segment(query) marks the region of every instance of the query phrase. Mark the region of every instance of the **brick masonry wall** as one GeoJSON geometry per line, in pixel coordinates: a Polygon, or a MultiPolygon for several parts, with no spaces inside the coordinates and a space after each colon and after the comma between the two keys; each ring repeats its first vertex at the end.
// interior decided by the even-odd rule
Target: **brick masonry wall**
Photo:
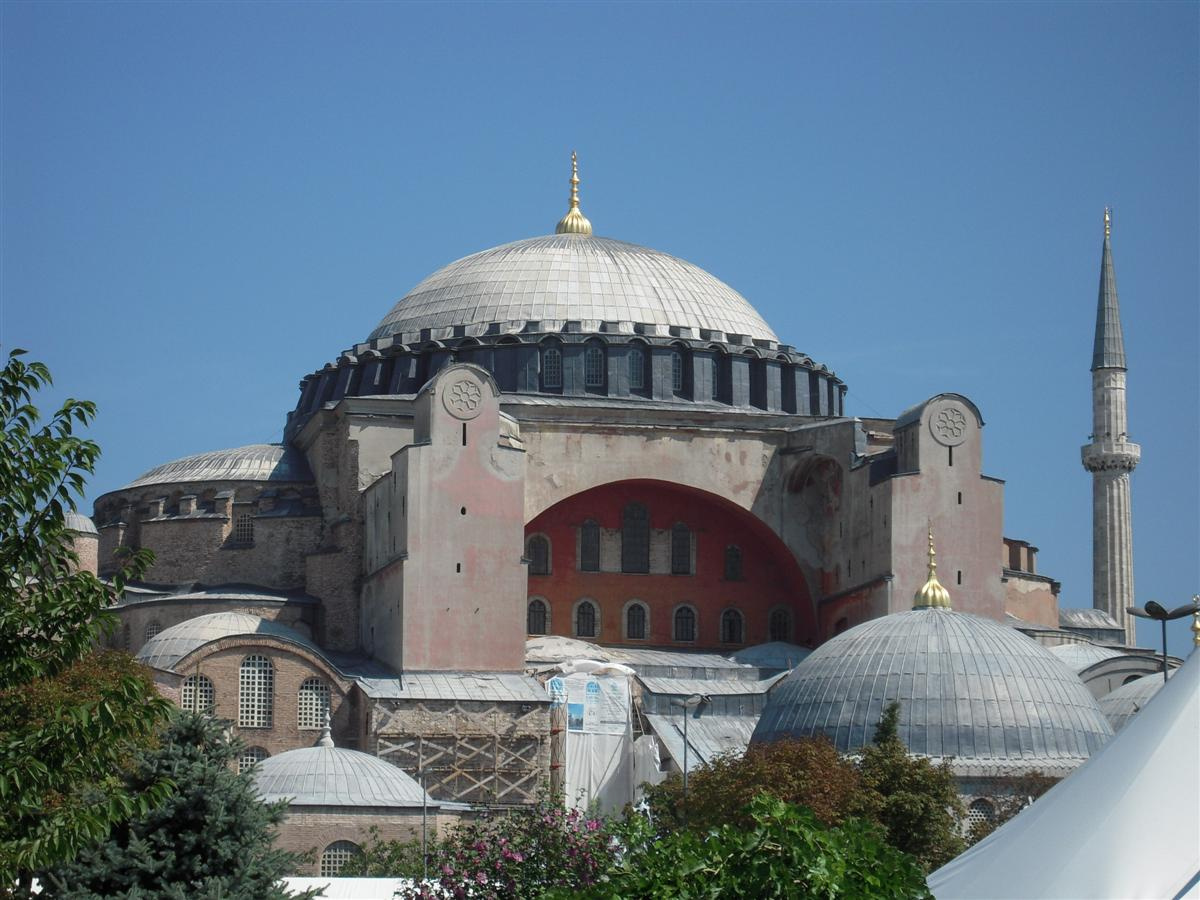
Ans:
{"type": "MultiPolygon", "coordinates": [[[[295,807],[290,809],[284,821],[278,826],[275,843],[277,847],[293,852],[311,855],[311,860],[293,874],[316,876],[320,874],[320,859],[322,851],[335,841],[349,841],[362,848],[372,842],[371,827],[378,829],[378,839],[385,841],[421,841],[422,817],[420,808],[393,811],[338,807],[295,807]]],[[[429,809],[427,815],[428,838],[431,844],[435,834],[454,825],[460,819],[455,813],[440,813],[435,806],[429,809]]]]}
{"type": "Polygon", "coordinates": [[[119,627],[113,634],[110,645],[137,654],[147,641],[147,629],[152,624],[157,625],[159,631],[199,616],[221,612],[239,612],[288,625],[303,635],[311,637],[311,622],[315,616],[315,609],[311,604],[288,603],[284,601],[256,603],[233,599],[227,600],[205,600],[177,601],[168,599],[144,601],[119,607],[114,610],[122,626],[129,625],[129,643],[123,647],[123,628],[119,627]]]}

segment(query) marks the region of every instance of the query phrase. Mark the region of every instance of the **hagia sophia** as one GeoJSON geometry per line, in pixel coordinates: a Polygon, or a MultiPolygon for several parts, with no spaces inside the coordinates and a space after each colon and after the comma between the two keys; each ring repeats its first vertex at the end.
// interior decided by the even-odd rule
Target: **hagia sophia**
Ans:
{"type": "Polygon", "coordinates": [[[1095,573],[1092,610],[1059,609],[1057,581],[1037,570],[1037,547],[1003,533],[1004,483],[984,468],[984,411],[952,390],[921,399],[892,419],[854,417],[845,410],[846,386],[829,364],[786,342],[738,292],[691,262],[595,234],[581,208],[573,156],[568,209],[552,233],[485,249],[438,269],[397,301],[363,340],[303,376],[280,443],[208,451],[163,464],[96,500],[91,518],[73,518],[81,563],[111,576],[119,547],[150,548],[156,558],[144,581],[126,587],[113,641],[151,667],[160,690],[180,705],[231,720],[266,796],[294,802],[280,841],[294,849],[317,849],[320,874],[333,874],[375,824],[383,837],[411,835],[423,813],[443,822],[478,806],[530,803],[560,765],[546,672],[580,656],[632,670],[631,730],[655,743],[665,772],[728,750],[785,735],[826,734],[846,753],[868,742],[886,702],[901,700],[901,733],[912,752],[950,760],[974,815],[987,817],[998,779],[1035,771],[1066,775],[1113,735],[1103,698],[1160,668],[1153,651],[1139,650],[1126,608],[1134,603],[1129,478],[1141,452],[1129,439],[1125,403],[1126,367],[1107,212],[1092,365],[1094,427],[1081,459],[1094,484],[1095,573]],[[702,695],[706,708],[695,712],[678,701],[702,695]]]}

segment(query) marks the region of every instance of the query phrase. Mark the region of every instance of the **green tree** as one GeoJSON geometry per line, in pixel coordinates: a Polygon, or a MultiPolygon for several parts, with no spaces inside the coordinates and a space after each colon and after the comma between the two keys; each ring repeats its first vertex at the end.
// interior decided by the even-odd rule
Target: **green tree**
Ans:
{"type": "Polygon", "coordinates": [[[286,803],[267,805],[258,798],[252,771],[236,772],[233,765],[245,745],[228,733],[228,723],[181,710],[174,714],[158,747],[143,751],[126,780],[130,792],[138,792],[170,776],[175,786],[165,800],[143,814],[115,826],[105,841],[83,849],[73,861],[41,874],[47,900],[93,900],[104,897],[119,897],[131,900],[274,900],[294,896],[278,884],[280,877],[295,872],[302,858],[273,847],[274,827],[284,818],[286,803]]]}
{"type": "Polygon", "coordinates": [[[966,847],[959,828],[963,812],[954,776],[946,762],[936,766],[926,758],[910,756],[898,733],[899,703],[892,702],[885,710],[876,731],[873,743],[864,749],[859,765],[865,786],[878,795],[875,818],[885,828],[890,845],[916,857],[929,872],[958,855],[966,847]]]}
{"type": "Polygon", "coordinates": [[[0,783],[0,890],[28,881],[30,871],[72,857],[81,846],[102,837],[115,821],[148,808],[170,785],[150,784],[142,794],[130,794],[119,775],[132,750],[150,739],[169,708],[140,669],[111,657],[90,658],[99,633],[112,622],[106,610],[120,594],[125,579],[142,573],[149,554],[134,554],[110,583],[79,570],[65,521],[100,453],[95,443],[75,435],[75,428],[88,425],[96,413],[92,403],[70,399],[44,424],[32,400],[52,379],[42,363],[23,361],[24,351],[13,350],[0,374],[0,783]]]}
{"type": "Polygon", "coordinates": [[[655,840],[650,829],[631,823],[624,840],[629,848],[623,859],[598,883],[581,889],[550,891],[545,895],[562,900],[585,897],[594,900],[630,900],[647,897],[656,900],[769,900],[773,898],[861,898],[867,900],[930,898],[923,872],[914,859],[889,846],[876,825],[851,817],[838,827],[824,828],[810,810],[759,794],[744,811],[749,826],[726,824],[703,834],[688,828],[655,840]]]}

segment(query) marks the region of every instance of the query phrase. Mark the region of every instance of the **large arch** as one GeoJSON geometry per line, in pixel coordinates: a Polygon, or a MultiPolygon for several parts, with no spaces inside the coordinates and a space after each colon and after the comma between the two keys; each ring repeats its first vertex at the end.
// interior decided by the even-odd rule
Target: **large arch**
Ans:
{"type": "Polygon", "coordinates": [[[745,618],[743,646],[768,641],[770,613],[783,606],[792,612],[794,641],[814,645],[818,635],[811,590],[794,556],[771,527],[735,502],[698,488],[652,479],[628,479],[591,487],[558,501],[526,523],[526,535],[547,534],[554,554],[548,575],[529,575],[529,595],[545,598],[551,607],[552,633],[568,634],[573,604],[586,595],[600,605],[600,633],[593,639],[606,644],[623,644],[622,612],[633,598],[648,605],[650,632],[637,644],[670,647],[680,645],[671,632],[672,611],[681,604],[692,605],[698,613],[699,633],[686,647],[728,651],[729,645],[720,638],[721,611],[736,607],[745,618]],[[621,552],[623,512],[634,503],[648,509],[651,538],[649,571],[622,571],[629,557],[621,552]],[[681,522],[693,532],[694,564],[689,574],[672,574],[671,543],[672,529],[681,522]],[[580,531],[586,522],[598,523],[601,534],[600,571],[585,570],[580,564],[580,531]],[[741,553],[742,567],[732,578],[724,562],[731,546],[741,553]]]}

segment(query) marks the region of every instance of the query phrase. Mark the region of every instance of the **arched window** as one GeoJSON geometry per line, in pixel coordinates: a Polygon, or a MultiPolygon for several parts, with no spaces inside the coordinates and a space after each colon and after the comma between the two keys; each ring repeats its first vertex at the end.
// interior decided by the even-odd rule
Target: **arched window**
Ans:
{"type": "Polygon", "coordinates": [[[251,655],[243,659],[240,667],[239,690],[239,727],[268,728],[272,726],[274,673],[272,664],[267,657],[259,655],[251,655]]]}
{"type": "Polygon", "coordinates": [[[185,678],[181,686],[180,705],[183,710],[201,714],[212,713],[215,702],[215,692],[213,684],[205,675],[190,675],[185,678]]]}
{"type": "Polygon", "coordinates": [[[550,542],[544,535],[535,535],[530,537],[527,543],[526,553],[529,560],[529,575],[550,575],[550,542]]]}
{"type": "Polygon", "coordinates": [[[739,581],[743,579],[742,553],[739,547],[735,545],[730,545],[725,549],[724,560],[724,576],[725,580],[734,581],[739,581]]]}
{"type": "Polygon", "coordinates": [[[711,397],[713,401],[719,401],[720,395],[721,356],[717,354],[713,354],[712,363],[710,368],[711,382],[710,386],[711,390],[711,397]]]}
{"type": "Polygon", "coordinates": [[[791,630],[791,616],[789,611],[785,609],[776,609],[771,612],[769,620],[769,641],[775,641],[790,642],[792,638],[791,630]]]}
{"type": "Polygon", "coordinates": [[[639,503],[630,503],[624,509],[622,515],[622,573],[649,573],[649,551],[650,535],[648,511],[645,506],[639,503]]]}
{"type": "Polygon", "coordinates": [[[243,773],[270,757],[269,754],[264,748],[257,746],[245,748],[239,757],[237,766],[239,774],[243,773]]]}
{"type": "Polygon", "coordinates": [[[236,516],[234,525],[233,536],[234,543],[241,544],[253,544],[254,540],[254,520],[252,515],[247,513],[241,513],[236,516]]]}
{"type": "Polygon", "coordinates": [[[642,390],[645,386],[646,352],[640,345],[633,345],[628,352],[629,385],[631,390],[642,390]]]}
{"type": "Polygon", "coordinates": [[[743,643],[744,638],[743,617],[739,610],[730,609],[723,612],[721,620],[721,641],[725,643],[738,644],[743,643]]]}
{"type": "Polygon", "coordinates": [[[586,520],[580,528],[580,556],[579,567],[581,571],[600,571],[600,527],[594,520],[586,520]]]}
{"type": "Polygon", "coordinates": [[[556,347],[548,347],[543,350],[542,357],[542,382],[544,388],[562,388],[562,352],[556,347]]]}
{"type": "Polygon", "coordinates": [[[682,523],[677,523],[672,527],[671,536],[671,573],[677,575],[686,575],[691,573],[691,555],[692,537],[690,529],[682,523]]]}
{"type": "Polygon", "coordinates": [[[590,600],[584,599],[577,604],[575,611],[575,633],[577,637],[588,637],[593,638],[598,635],[599,616],[595,603],[590,600]]]}
{"type": "Polygon", "coordinates": [[[587,345],[584,355],[585,386],[591,388],[599,388],[604,386],[606,373],[605,354],[603,347],[598,344],[592,343],[587,345]]]}
{"type": "Polygon", "coordinates": [[[995,808],[989,800],[982,798],[978,798],[969,805],[967,813],[967,818],[968,826],[973,826],[992,822],[995,817],[995,808]]]}
{"type": "Polygon", "coordinates": [[[350,841],[340,840],[328,845],[322,853],[320,863],[320,877],[325,878],[337,877],[345,864],[352,857],[357,855],[361,852],[358,845],[350,841]]]}
{"type": "Polygon", "coordinates": [[[627,639],[636,640],[644,640],[647,635],[647,609],[641,602],[634,601],[627,606],[625,614],[625,635],[627,639]]]}
{"type": "Polygon", "coordinates": [[[677,350],[672,350],[671,355],[672,388],[675,393],[682,393],[684,386],[684,363],[683,354],[677,350]]]}
{"type": "Polygon", "coordinates": [[[696,640],[696,612],[691,606],[680,606],[675,611],[673,619],[673,628],[674,640],[684,642],[691,642],[696,640]]]}
{"type": "Polygon", "coordinates": [[[548,634],[549,612],[546,602],[538,597],[529,601],[527,609],[527,635],[543,635],[548,634]]]}
{"type": "Polygon", "coordinates": [[[158,635],[162,630],[162,626],[156,620],[147,624],[145,628],[145,640],[148,641],[158,635]]]}
{"type": "Polygon", "coordinates": [[[299,729],[315,729],[324,727],[326,715],[330,711],[331,699],[331,690],[329,685],[320,678],[313,677],[305,680],[300,686],[297,699],[298,725],[299,729]]]}

